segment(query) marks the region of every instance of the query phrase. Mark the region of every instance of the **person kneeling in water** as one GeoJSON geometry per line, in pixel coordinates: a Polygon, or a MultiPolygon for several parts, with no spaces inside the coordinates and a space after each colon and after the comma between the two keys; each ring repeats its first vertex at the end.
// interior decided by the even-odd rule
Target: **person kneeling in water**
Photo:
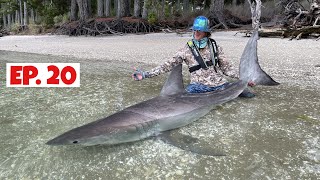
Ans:
{"type": "MultiPolygon", "coordinates": [[[[173,58],[167,61],[163,64],[154,68],[149,71],[136,70],[132,75],[134,80],[142,80],[146,78],[151,78],[160,74],[171,71],[175,66],[183,63],[186,63],[189,68],[191,83],[186,87],[186,91],[190,93],[201,93],[213,91],[223,89],[228,82],[225,76],[230,77],[234,79],[239,79],[238,75],[232,66],[225,57],[221,47],[217,45],[214,39],[209,38],[211,35],[209,27],[209,21],[205,16],[200,16],[195,18],[192,29],[193,33],[192,39],[187,42],[187,44],[176,53],[173,58]]],[[[246,88],[239,96],[242,97],[246,97],[250,98],[256,96],[246,88]]],[[[251,86],[255,86],[254,82],[249,82],[248,85],[251,86]]]]}

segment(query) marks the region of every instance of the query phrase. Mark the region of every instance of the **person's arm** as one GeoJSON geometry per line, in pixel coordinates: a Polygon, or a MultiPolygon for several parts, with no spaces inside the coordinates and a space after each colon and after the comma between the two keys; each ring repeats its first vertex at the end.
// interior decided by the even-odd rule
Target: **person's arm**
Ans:
{"type": "Polygon", "coordinates": [[[218,62],[219,66],[223,73],[224,74],[229,77],[238,79],[239,77],[238,73],[237,72],[227,59],[223,51],[222,47],[218,46],[218,60],[219,58],[218,62]]]}
{"type": "MultiPolygon", "coordinates": [[[[239,79],[239,75],[238,74],[234,68],[227,59],[225,55],[224,54],[223,50],[219,45],[218,47],[218,55],[219,53],[218,57],[219,61],[218,62],[220,67],[222,71],[225,75],[230,77],[232,78],[239,79]]],[[[251,82],[248,82],[248,86],[250,86],[252,87],[256,85],[253,81],[249,81],[251,82]]]]}
{"type": "Polygon", "coordinates": [[[133,76],[134,80],[141,80],[147,78],[151,78],[172,70],[175,66],[182,63],[185,55],[184,56],[185,48],[183,48],[177,52],[173,58],[158,66],[148,71],[137,70],[133,73],[132,78],[133,76]]]}

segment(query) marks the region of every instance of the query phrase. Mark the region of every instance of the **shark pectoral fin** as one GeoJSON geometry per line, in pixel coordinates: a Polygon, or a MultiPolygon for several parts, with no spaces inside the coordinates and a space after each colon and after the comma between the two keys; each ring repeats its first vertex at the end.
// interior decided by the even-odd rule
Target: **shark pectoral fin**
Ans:
{"type": "Polygon", "coordinates": [[[157,136],[161,138],[160,139],[166,143],[174,146],[187,151],[201,155],[214,156],[226,156],[226,154],[221,151],[208,146],[208,143],[197,138],[186,135],[180,133],[176,130],[169,130],[171,131],[166,131],[157,136]]]}

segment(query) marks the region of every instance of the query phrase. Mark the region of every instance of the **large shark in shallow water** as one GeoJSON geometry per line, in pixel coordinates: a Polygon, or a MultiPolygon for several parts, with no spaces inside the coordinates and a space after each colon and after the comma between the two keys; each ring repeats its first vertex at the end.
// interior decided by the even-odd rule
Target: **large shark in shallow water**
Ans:
{"type": "Polygon", "coordinates": [[[101,119],[80,127],[74,129],[63,134],[46,143],[52,145],[82,144],[83,145],[110,144],[115,144],[135,141],[159,134],[160,132],[182,127],[198,119],[208,113],[215,106],[229,101],[236,98],[244,89],[247,85],[243,81],[239,81],[228,86],[223,90],[208,93],[196,94],[190,94],[186,92],[183,87],[182,75],[181,71],[182,69],[181,65],[177,65],[170,74],[159,96],[129,107],[108,117],[101,119]]]}
{"type": "Polygon", "coordinates": [[[248,80],[256,80],[255,77],[259,76],[257,84],[269,85],[275,83],[260,67],[257,61],[257,53],[251,52],[256,50],[257,46],[255,44],[257,40],[256,36],[252,36],[244,52],[245,57],[253,59],[248,61],[246,59],[242,59],[246,63],[242,63],[240,70],[242,74],[250,71],[251,75],[236,82],[229,84],[222,90],[207,93],[197,94],[191,94],[186,92],[183,86],[182,69],[181,64],[175,67],[170,74],[161,91],[160,95],[156,97],[129,107],[121,111],[104,118],[71,130],[47,142],[48,145],[60,145],[79,144],[87,146],[101,144],[116,144],[140,140],[148,137],[158,135],[159,133],[184,126],[198,119],[206,114],[216,106],[234,99],[247,87],[248,80]]]}

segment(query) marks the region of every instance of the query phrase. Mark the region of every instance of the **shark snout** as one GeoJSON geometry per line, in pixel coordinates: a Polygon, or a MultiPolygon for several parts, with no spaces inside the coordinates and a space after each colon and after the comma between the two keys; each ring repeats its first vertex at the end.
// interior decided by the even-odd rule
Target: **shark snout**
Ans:
{"type": "Polygon", "coordinates": [[[52,146],[67,145],[77,144],[80,142],[77,140],[68,140],[57,137],[58,138],[55,138],[46,142],[46,144],[52,146]]]}

